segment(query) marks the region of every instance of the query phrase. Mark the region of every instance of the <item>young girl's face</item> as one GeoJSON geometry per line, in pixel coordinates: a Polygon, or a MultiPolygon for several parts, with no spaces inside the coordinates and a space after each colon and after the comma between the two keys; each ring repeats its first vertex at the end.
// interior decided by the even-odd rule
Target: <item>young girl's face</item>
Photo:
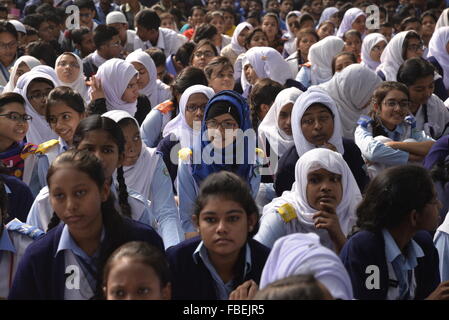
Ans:
{"type": "Polygon", "coordinates": [[[226,257],[238,255],[241,249],[246,243],[249,232],[252,231],[256,223],[255,215],[246,213],[242,206],[237,202],[218,196],[209,196],[205,205],[200,212],[198,217],[194,215],[194,220],[196,221],[201,238],[211,257],[216,256],[226,257]]]}
{"type": "Polygon", "coordinates": [[[251,85],[254,85],[259,78],[254,68],[250,64],[246,64],[244,67],[244,73],[247,80],[251,85]]]}
{"type": "Polygon", "coordinates": [[[204,112],[205,108],[207,104],[208,100],[207,96],[201,93],[193,93],[189,98],[186,104],[185,111],[185,117],[186,123],[193,129],[198,127],[194,126],[194,122],[199,123],[203,120],[204,112]]]}
{"type": "Polygon", "coordinates": [[[412,39],[408,39],[408,41],[406,51],[406,55],[405,60],[413,58],[416,58],[421,57],[424,51],[423,45],[421,41],[419,39],[415,38],[410,38],[412,39]]]}
{"type": "Polygon", "coordinates": [[[231,144],[235,141],[236,137],[235,132],[238,128],[238,124],[234,117],[227,113],[213,118],[206,121],[207,132],[209,140],[211,141],[215,148],[219,149],[224,148],[231,144]]]}
{"type": "Polygon", "coordinates": [[[107,200],[109,193],[109,189],[106,184],[100,189],[95,181],[87,174],[79,170],[68,164],[64,164],[55,170],[49,181],[49,192],[50,202],[57,216],[68,226],[70,231],[84,231],[88,228],[92,228],[95,226],[101,226],[102,222],[101,209],[101,203],[107,200]]]}
{"type": "Polygon", "coordinates": [[[10,147],[13,143],[22,141],[27,133],[29,126],[28,122],[22,118],[26,113],[23,105],[19,103],[14,102],[5,105],[0,108],[1,109],[0,113],[7,116],[0,116],[0,143],[1,151],[3,151],[10,147]]]}
{"type": "Polygon", "coordinates": [[[17,69],[16,72],[15,76],[13,80],[14,85],[18,84],[17,83],[18,78],[22,75],[30,71],[31,70],[25,62],[22,62],[17,69]]]}
{"type": "Polygon", "coordinates": [[[370,54],[370,56],[373,61],[380,62],[380,59],[381,55],[385,48],[387,44],[385,41],[382,41],[378,43],[371,49],[370,54]]]}
{"type": "Polygon", "coordinates": [[[45,115],[46,107],[46,103],[48,95],[53,88],[49,83],[43,81],[39,81],[33,80],[28,86],[26,95],[27,95],[28,100],[36,112],[43,116],[45,115]]]}
{"type": "Polygon", "coordinates": [[[86,133],[83,139],[78,146],[77,150],[87,150],[95,154],[95,156],[101,160],[103,167],[105,171],[105,178],[110,179],[113,173],[116,169],[122,165],[124,155],[119,153],[118,145],[117,144],[107,131],[100,129],[96,130],[93,130],[86,133]]]}
{"type": "Polygon", "coordinates": [[[234,72],[232,68],[230,67],[224,69],[220,67],[213,69],[209,82],[209,86],[217,93],[223,90],[232,90],[234,87],[234,72]]]}
{"type": "Polygon", "coordinates": [[[278,32],[278,28],[277,21],[274,17],[268,16],[267,16],[263,18],[262,25],[262,29],[266,34],[268,37],[268,39],[270,39],[274,40],[275,37],[278,32]]]}
{"type": "Polygon", "coordinates": [[[331,114],[328,108],[322,105],[318,104],[312,104],[304,113],[301,119],[301,130],[306,140],[310,143],[316,146],[320,146],[329,141],[333,134],[334,128],[334,122],[331,114]]]}
{"type": "Polygon", "coordinates": [[[346,55],[341,55],[335,59],[335,72],[341,72],[343,69],[352,64],[354,64],[354,62],[351,57],[345,54],[346,55]]]}
{"type": "Polygon", "coordinates": [[[164,287],[162,287],[160,280],[153,268],[137,259],[130,257],[122,257],[111,266],[104,290],[105,294],[107,300],[169,300],[171,296],[171,289],[169,283],[164,287]]]}
{"type": "Polygon", "coordinates": [[[77,60],[70,54],[65,54],[59,61],[56,66],[55,70],[59,79],[64,82],[67,83],[71,83],[77,80],[80,71],[80,67],[77,60]]]}
{"type": "Polygon", "coordinates": [[[203,10],[195,9],[191,17],[191,24],[194,28],[195,27],[203,23],[204,23],[204,21],[205,15],[203,10]]]}
{"type": "Polygon", "coordinates": [[[265,33],[261,31],[257,31],[252,37],[250,41],[250,48],[255,47],[268,46],[268,39],[265,33]]]}
{"type": "Polygon", "coordinates": [[[307,34],[305,35],[299,39],[298,44],[298,49],[303,57],[307,57],[309,52],[310,47],[315,43],[317,42],[317,40],[314,36],[310,34],[307,34]]]}
{"type": "Polygon", "coordinates": [[[79,123],[86,115],[79,113],[65,103],[61,101],[55,105],[49,106],[49,115],[48,119],[51,129],[55,132],[69,145],[71,145],[73,140],[73,135],[79,123]]]}
{"type": "Polygon", "coordinates": [[[123,127],[121,126],[126,142],[125,147],[125,153],[124,157],[123,166],[130,166],[134,165],[137,161],[140,155],[142,147],[142,142],[139,129],[136,124],[132,123],[134,124],[129,124],[123,127]]]}
{"type": "Polygon", "coordinates": [[[293,103],[289,103],[282,107],[282,108],[279,114],[278,121],[278,125],[281,130],[286,134],[290,136],[292,135],[291,120],[291,116],[293,105],[293,103]]]}
{"type": "Polygon", "coordinates": [[[436,22],[431,16],[425,16],[422,20],[422,29],[421,29],[423,37],[424,36],[431,36],[435,30],[436,22]]]}
{"type": "Polygon", "coordinates": [[[333,35],[335,31],[334,29],[334,25],[330,23],[323,23],[317,31],[317,33],[320,38],[320,40],[323,39],[328,36],[333,35]]]}
{"type": "Polygon", "coordinates": [[[344,49],[343,51],[347,51],[352,52],[357,56],[359,56],[361,51],[361,47],[362,43],[360,38],[358,36],[352,35],[347,37],[346,38],[344,49]]]}
{"type": "Polygon", "coordinates": [[[225,30],[225,22],[223,17],[219,16],[214,16],[212,20],[211,19],[210,24],[214,25],[217,29],[219,35],[223,34],[225,30]]]}
{"type": "Polygon", "coordinates": [[[237,38],[237,40],[240,46],[244,47],[245,45],[245,41],[247,34],[248,36],[249,30],[248,28],[244,28],[240,33],[237,38]]]}
{"type": "Polygon", "coordinates": [[[138,75],[135,75],[130,81],[127,86],[121,98],[124,102],[131,103],[136,102],[138,98],[139,94],[138,75]]]}
{"type": "Polygon", "coordinates": [[[358,31],[363,35],[365,33],[366,29],[366,18],[364,15],[360,15],[352,24],[352,29],[354,29],[358,31]]]}
{"type": "Polygon", "coordinates": [[[197,48],[197,49],[194,54],[192,61],[192,66],[202,69],[206,68],[205,67],[215,55],[214,49],[209,45],[205,44],[201,47],[197,48]]]}
{"type": "Polygon", "coordinates": [[[296,33],[299,29],[299,18],[297,16],[293,15],[287,19],[287,23],[290,29],[293,34],[297,34],[296,33]]]}
{"type": "Polygon", "coordinates": [[[228,12],[223,12],[224,19],[225,23],[225,30],[229,30],[235,24],[235,20],[234,15],[228,12]]]}
{"type": "Polygon", "coordinates": [[[388,129],[392,130],[399,124],[403,122],[404,118],[409,112],[408,105],[409,101],[407,95],[401,91],[397,90],[392,90],[387,93],[380,106],[374,103],[374,109],[382,121],[382,124],[386,126],[388,129]]]}
{"type": "Polygon", "coordinates": [[[341,201],[343,194],[343,190],[341,178],[341,175],[329,171],[325,169],[321,168],[321,169],[310,171],[307,176],[307,186],[306,188],[307,200],[310,206],[319,211],[322,203],[328,204],[336,208],[341,201]]]}
{"type": "Polygon", "coordinates": [[[146,87],[150,81],[150,77],[149,73],[146,68],[142,63],[136,62],[131,62],[131,63],[135,68],[138,72],[138,78],[137,83],[139,91],[140,90],[146,87]]]}

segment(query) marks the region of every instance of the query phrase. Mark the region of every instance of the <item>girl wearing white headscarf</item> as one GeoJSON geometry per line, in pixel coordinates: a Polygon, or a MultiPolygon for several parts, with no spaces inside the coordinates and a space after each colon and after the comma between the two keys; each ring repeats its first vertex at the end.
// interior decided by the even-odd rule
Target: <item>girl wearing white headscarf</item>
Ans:
{"type": "MultiPolygon", "coordinates": [[[[323,148],[318,148],[306,152],[298,161],[295,168],[295,181],[291,191],[285,191],[281,197],[275,199],[269,204],[264,207],[259,230],[254,239],[269,247],[273,247],[276,240],[283,236],[294,233],[316,233],[319,237],[322,245],[338,252],[344,244],[347,236],[356,222],[355,212],[361,196],[358,186],[346,162],[339,153],[323,148]],[[314,188],[309,188],[309,174],[321,169],[326,170],[328,174],[336,174],[341,176],[341,180],[334,182],[341,185],[334,186],[335,190],[341,190],[341,199],[331,190],[325,195],[332,200],[320,201],[320,208],[315,208],[309,203],[309,199],[319,198],[323,188],[314,185],[314,188]],[[330,208],[333,200],[335,208],[330,208]]],[[[322,181],[329,178],[322,178],[322,181]]]]}
{"type": "MultiPolygon", "coordinates": [[[[149,79],[148,83],[144,84],[142,88],[139,82],[139,93],[145,95],[149,100],[152,108],[165,101],[171,99],[170,87],[162,82],[157,78],[157,72],[156,67],[153,60],[150,55],[140,49],[133,52],[127,56],[126,61],[132,64],[134,63],[138,63],[144,66],[148,75],[149,79]]],[[[134,65],[137,70],[138,70],[142,67],[134,65]]],[[[142,75],[145,70],[138,72],[142,75]]]]}
{"type": "Polygon", "coordinates": [[[348,272],[338,256],[332,251],[321,245],[319,237],[313,233],[295,233],[282,237],[276,241],[270,253],[266,262],[261,276],[260,289],[264,289],[268,285],[276,281],[293,275],[308,274],[312,275],[326,287],[335,299],[342,299],[349,300],[353,299],[353,293],[351,281],[348,272]]]}
{"type": "Polygon", "coordinates": [[[324,9],[320,17],[320,19],[317,25],[317,28],[324,22],[328,20],[331,20],[332,16],[339,11],[336,7],[329,7],[325,9],[324,9]]]}
{"type": "Polygon", "coordinates": [[[3,93],[9,92],[13,91],[16,85],[16,83],[19,77],[25,73],[28,72],[35,67],[41,64],[41,62],[37,59],[31,56],[25,55],[16,60],[10,75],[10,79],[6,85],[3,90],[3,93]],[[26,71],[24,70],[20,70],[20,68],[26,67],[29,69],[26,71]]]}
{"type": "Polygon", "coordinates": [[[288,79],[292,79],[293,77],[291,70],[287,62],[283,58],[281,54],[276,50],[270,47],[255,47],[250,49],[244,54],[243,61],[243,71],[241,75],[241,81],[244,98],[248,97],[251,86],[260,78],[269,78],[283,85],[287,82],[288,79]],[[248,74],[250,78],[247,77],[248,74]]]}
{"type": "Polygon", "coordinates": [[[447,46],[449,42],[449,26],[445,26],[435,30],[429,43],[429,50],[428,57],[429,55],[428,61],[432,63],[436,68],[438,72],[442,71],[442,74],[445,87],[447,91],[449,88],[449,54],[447,50],[447,46]]]}
{"type": "Polygon", "coordinates": [[[436,22],[435,30],[436,30],[442,27],[445,27],[449,26],[449,8],[448,8],[443,11],[438,19],[437,24],[436,22]]]}
{"type": "Polygon", "coordinates": [[[236,60],[239,55],[246,52],[246,49],[244,45],[245,40],[245,36],[249,31],[253,30],[253,26],[247,22],[243,22],[238,24],[232,36],[231,43],[223,48],[220,53],[220,55],[226,57],[231,61],[232,65],[234,65],[236,60]],[[242,32],[246,34],[241,36],[242,32]]]}
{"type": "Polygon", "coordinates": [[[83,98],[86,103],[90,103],[90,99],[88,93],[88,87],[85,82],[83,67],[83,63],[81,59],[75,54],[70,52],[65,52],[58,57],[55,64],[55,70],[61,85],[69,87],[80,94],[83,98]],[[74,81],[68,82],[63,81],[64,74],[66,66],[68,66],[76,72],[78,73],[74,81]],[[70,64],[65,62],[66,61],[61,61],[65,56],[70,56],[76,60],[77,68],[70,67],[70,64]]]}
{"type": "Polygon", "coordinates": [[[310,63],[310,66],[305,65],[297,74],[296,79],[298,81],[307,88],[311,85],[317,85],[329,81],[332,77],[332,60],[334,56],[342,51],[344,47],[344,43],[343,40],[335,36],[329,36],[312,45],[309,50],[308,59],[310,63]]]}
{"type": "Polygon", "coordinates": [[[345,32],[346,32],[351,29],[354,29],[358,31],[363,35],[365,31],[365,20],[363,20],[363,27],[354,24],[358,18],[362,16],[366,18],[366,15],[361,9],[357,8],[351,8],[345,12],[343,19],[337,31],[337,36],[341,38],[344,36],[345,32]]]}
{"type": "MultiPolygon", "coordinates": [[[[156,148],[148,148],[145,144],[141,142],[141,149],[132,151],[139,156],[133,165],[123,166],[125,182],[128,187],[136,191],[150,201],[150,207],[152,214],[156,221],[155,227],[163,239],[166,248],[175,245],[184,240],[184,235],[179,221],[178,212],[171,186],[171,180],[166,174],[166,168],[161,156],[156,152],[156,148]]],[[[139,132],[139,125],[136,119],[134,118],[125,111],[119,110],[113,110],[101,115],[113,120],[119,124],[122,130],[130,125],[135,126],[135,130],[139,132]]]]}
{"type": "Polygon", "coordinates": [[[361,53],[361,65],[365,66],[369,68],[374,71],[375,71],[380,64],[380,56],[383,50],[379,50],[379,46],[384,42],[386,46],[388,42],[383,34],[377,33],[369,34],[363,39],[361,53]],[[373,59],[372,55],[376,55],[379,54],[379,60],[373,59]]]}
{"type": "Polygon", "coordinates": [[[299,11],[293,10],[288,13],[286,17],[285,24],[286,24],[287,32],[282,36],[287,38],[287,40],[284,44],[284,53],[287,57],[288,56],[292,54],[297,51],[296,42],[296,36],[295,31],[291,29],[288,22],[289,18],[294,17],[296,17],[297,22],[298,20],[298,26],[299,24],[299,17],[303,14],[299,11]]]}
{"type": "Polygon", "coordinates": [[[369,103],[376,87],[381,83],[381,79],[369,68],[356,64],[352,64],[340,72],[336,73],[330,81],[324,84],[320,85],[330,96],[335,102],[339,111],[340,117],[342,124],[342,129],[343,137],[350,139],[354,139],[354,131],[357,126],[357,122],[360,116],[369,112],[369,103]]]}

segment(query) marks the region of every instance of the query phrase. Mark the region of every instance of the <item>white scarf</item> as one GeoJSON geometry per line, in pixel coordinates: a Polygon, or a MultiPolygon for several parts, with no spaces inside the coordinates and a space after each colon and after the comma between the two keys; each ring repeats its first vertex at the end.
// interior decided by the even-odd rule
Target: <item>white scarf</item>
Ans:
{"type": "Polygon", "coordinates": [[[65,52],[58,57],[55,64],[57,66],[59,62],[65,54],[66,55],[70,55],[76,59],[79,66],[79,70],[78,75],[76,80],[70,83],[63,82],[62,79],[58,78],[62,85],[65,86],[72,88],[72,89],[80,94],[86,102],[86,105],[90,100],[88,93],[88,86],[86,85],[84,77],[83,64],[82,60],[76,54],[69,52],[65,52]]]}
{"type": "Polygon", "coordinates": [[[294,144],[293,137],[288,135],[279,128],[278,122],[279,114],[284,106],[290,103],[296,104],[295,103],[302,93],[303,92],[296,88],[289,88],[281,91],[277,96],[273,104],[259,126],[258,133],[261,148],[267,155],[266,141],[268,140],[271,149],[276,152],[277,156],[280,157],[294,144]]]}
{"type": "Polygon", "coordinates": [[[369,68],[374,71],[376,70],[376,69],[380,64],[381,63],[372,59],[370,54],[374,46],[383,41],[385,41],[385,43],[388,43],[387,39],[381,34],[379,33],[372,33],[370,34],[369,34],[363,39],[361,53],[361,61],[362,59],[361,65],[363,65],[369,68]]]}
{"type": "Polygon", "coordinates": [[[163,137],[169,136],[170,134],[174,135],[181,144],[181,148],[192,147],[193,143],[193,136],[194,132],[192,128],[188,125],[185,118],[186,106],[189,99],[191,95],[198,93],[205,95],[209,101],[215,94],[213,89],[209,87],[202,85],[195,85],[190,87],[181,95],[179,105],[179,112],[177,116],[167,123],[163,131],[163,137]]]}
{"type": "Polygon", "coordinates": [[[435,31],[440,28],[449,26],[449,8],[446,8],[441,14],[437,22],[435,27],[435,31]]]}
{"type": "Polygon", "coordinates": [[[345,12],[344,16],[340,25],[337,32],[337,36],[341,38],[344,36],[345,32],[346,32],[352,28],[353,30],[352,25],[357,18],[362,15],[365,16],[367,15],[360,9],[358,8],[351,8],[345,12]]]}
{"type": "MultiPolygon", "coordinates": [[[[146,146],[144,142],[142,142],[142,148],[139,156],[136,162],[133,166],[123,166],[125,182],[128,187],[142,195],[147,199],[149,198],[153,176],[157,166],[159,158],[159,156],[156,152],[156,148],[150,148],[146,146]]],[[[137,120],[124,110],[114,110],[105,113],[101,116],[114,120],[117,123],[122,120],[128,118],[135,121],[137,128],[140,128],[137,120]]]]}
{"type": "Polygon", "coordinates": [[[231,41],[231,47],[234,52],[237,56],[242,53],[246,52],[246,48],[240,45],[238,41],[238,38],[240,34],[243,30],[247,28],[251,31],[253,27],[250,23],[246,22],[241,22],[243,23],[238,24],[236,28],[233,33],[231,41]]]}
{"type": "Polygon", "coordinates": [[[30,69],[30,70],[37,66],[41,64],[41,62],[37,59],[31,56],[25,55],[16,60],[10,75],[10,79],[6,85],[3,90],[3,93],[10,92],[14,90],[16,84],[14,83],[13,82],[20,64],[25,63],[30,69]]]}
{"type": "Polygon", "coordinates": [[[306,92],[299,97],[294,105],[292,112],[292,130],[295,147],[299,157],[300,157],[307,152],[321,146],[316,146],[307,141],[301,129],[301,121],[304,114],[311,105],[317,103],[323,104],[330,110],[333,115],[333,125],[334,129],[331,137],[328,142],[336,147],[337,151],[341,154],[344,154],[344,150],[342,141],[341,124],[339,113],[336,105],[332,98],[323,90],[319,87],[314,86],[309,88],[306,92]]]}
{"type": "Polygon", "coordinates": [[[54,87],[57,87],[58,85],[51,76],[45,73],[36,71],[34,67],[34,69],[26,73],[19,78],[14,92],[21,94],[25,101],[25,109],[26,113],[32,116],[32,120],[29,124],[29,128],[26,135],[27,142],[29,142],[38,145],[52,139],[58,139],[58,136],[50,127],[44,116],[39,114],[33,107],[29,101],[27,97],[27,92],[29,84],[34,80],[38,78],[42,78],[48,80],[53,83],[54,87]]]}
{"type": "Polygon", "coordinates": [[[138,74],[133,65],[126,61],[114,58],[107,61],[99,67],[96,77],[101,83],[106,99],[106,106],[108,111],[115,110],[123,110],[128,112],[129,114],[134,115],[137,110],[137,101],[130,103],[125,102],[121,98],[129,83],[134,76],[138,74]]]}
{"type": "Polygon", "coordinates": [[[324,21],[330,20],[332,16],[333,15],[339,11],[336,7],[329,7],[325,9],[324,9],[320,17],[320,19],[317,25],[317,29],[324,21]]]}
{"type": "Polygon", "coordinates": [[[284,34],[288,39],[292,39],[296,38],[296,34],[291,30],[288,24],[288,19],[292,16],[296,16],[299,23],[299,18],[302,14],[300,11],[294,10],[288,13],[286,17],[285,22],[287,30],[286,34],[284,34]]]}
{"type": "Polygon", "coordinates": [[[332,78],[332,63],[333,57],[337,54],[343,50],[344,44],[343,40],[338,37],[334,36],[329,36],[316,43],[311,46],[308,55],[308,59],[311,64],[311,84],[314,85],[320,84],[329,80],[332,78]]]}
{"type": "Polygon", "coordinates": [[[336,73],[330,81],[324,84],[320,85],[329,95],[335,102],[339,111],[342,124],[343,137],[354,140],[354,133],[360,115],[368,113],[370,107],[365,105],[369,102],[376,87],[381,83],[381,79],[373,71],[366,67],[359,64],[352,64],[340,72],[336,73]]]}
{"type": "Polygon", "coordinates": [[[287,80],[293,78],[292,72],[287,62],[283,58],[281,54],[276,50],[270,47],[253,47],[244,54],[242,66],[241,81],[242,87],[244,92],[243,96],[247,97],[251,84],[247,81],[244,70],[245,65],[250,64],[253,68],[259,78],[269,78],[283,85],[284,85],[287,80]]]}
{"type": "Polygon", "coordinates": [[[428,56],[431,57],[431,56],[435,57],[444,71],[443,73],[444,79],[444,84],[446,88],[449,88],[449,55],[446,48],[449,41],[449,26],[443,27],[435,30],[429,43],[429,52],[428,56]]]}
{"type": "Polygon", "coordinates": [[[395,35],[387,45],[382,54],[380,59],[381,63],[377,68],[375,72],[382,71],[385,76],[386,81],[397,81],[397,74],[399,67],[405,62],[402,55],[403,49],[403,45],[405,38],[409,31],[404,31],[395,35]]]}

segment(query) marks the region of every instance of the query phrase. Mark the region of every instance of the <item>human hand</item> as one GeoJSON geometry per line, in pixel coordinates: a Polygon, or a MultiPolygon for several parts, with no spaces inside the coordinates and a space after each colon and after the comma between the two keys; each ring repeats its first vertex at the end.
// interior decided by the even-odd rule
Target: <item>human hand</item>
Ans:
{"type": "Polygon", "coordinates": [[[445,281],[445,282],[440,283],[438,287],[425,299],[427,300],[449,300],[449,281],[445,281]]]}
{"type": "Polygon", "coordinates": [[[94,76],[96,75],[92,75],[90,79],[91,94],[90,92],[91,97],[91,101],[94,101],[98,99],[105,98],[105,95],[102,86],[101,81],[94,76]]]}
{"type": "Polygon", "coordinates": [[[328,203],[324,202],[320,202],[320,211],[319,211],[313,215],[314,222],[317,229],[323,229],[327,230],[332,241],[335,245],[337,254],[343,246],[346,241],[346,238],[343,232],[342,232],[338,217],[336,213],[336,207],[328,203]]]}
{"type": "Polygon", "coordinates": [[[248,280],[239,286],[233,291],[231,292],[229,296],[229,300],[250,300],[254,297],[258,290],[258,285],[252,280],[248,280]]]}

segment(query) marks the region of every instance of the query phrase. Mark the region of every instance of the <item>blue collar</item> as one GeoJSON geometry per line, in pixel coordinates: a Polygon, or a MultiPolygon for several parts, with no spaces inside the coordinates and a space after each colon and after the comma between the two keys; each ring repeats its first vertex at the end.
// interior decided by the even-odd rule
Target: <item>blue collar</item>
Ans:
{"type": "Polygon", "coordinates": [[[2,234],[0,238],[0,252],[3,251],[9,251],[13,253],[16,253],[16,250],[9,235],[8,230],[3,225],[3,229],[2,234]]]}
{"type": "MultiPolygon", "coordinates": [[[[79,247],[71,236],[67,225],[64,225],[62,233],[59,242],[57,250],[54,257],[55,257],[59,254],[58,253],[62,251],[67,250],[71,251],[76,255],[87,261],[93,257],[90,257],[79,247]]],[[[102,228],[101,237],[100,243],[101,242],[103,242],[105,235],[104,228],[102,228]]],[[[98,255],[98,250],[94,255],[94,256],[98,255]]]]}
{"type": "Polygon", "coordinates": [[[397,259],[398,257],[403,256],[405,261],[405,267],[408,271],[414,269],[417,265],[417,258],[420,258],[424,256],[424,253],[421,247],[412,239],[408,245],[406,249],[406,256],[404,256],[398,247],[395,241],[387,229],[383,229],[382,232],[385,243],[385,251],[387,262],[391,263],[397,259]]]}

